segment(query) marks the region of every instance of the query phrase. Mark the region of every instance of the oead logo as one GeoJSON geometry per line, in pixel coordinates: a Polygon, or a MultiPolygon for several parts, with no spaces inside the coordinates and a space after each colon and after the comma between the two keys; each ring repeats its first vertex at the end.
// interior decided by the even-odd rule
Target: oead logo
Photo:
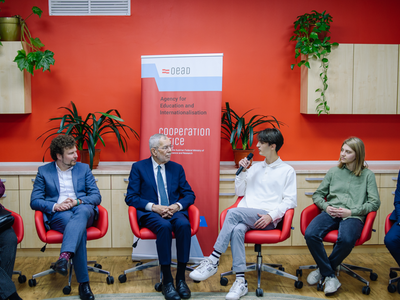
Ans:
{"type": "Polygon", "coordinates": [[[169,69],[162,69],[162,74],[164,74],[176,76],[189,75],[190,73],[190,67],[172,67],[169,69]]]}

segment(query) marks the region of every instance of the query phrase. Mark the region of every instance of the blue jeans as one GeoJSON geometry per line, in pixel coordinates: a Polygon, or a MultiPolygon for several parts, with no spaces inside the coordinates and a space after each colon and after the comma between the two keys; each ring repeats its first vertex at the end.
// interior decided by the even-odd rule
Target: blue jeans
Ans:
{"type": "Polygon", "coordinates": [[[306,242],[310,252],[312,255],[323,277],[330,277],[334,276],[336,267],[341,264],[344,259],[349,255],[357,240],[360,236],[364,225],[362,221],[356,218],[349,218],[344,220],[341,218],[333,218],[325,212],[322,212],[310,222],[306,230],[305,235],[306,242]],[[323,244],[323,239],[330,231],[338,229],[338,238],[336,243],[330,256],[328,257],[323,244]]]}
{"type": "Polygon", "coordinates": [[[400,267],[400,227],[397,223],[397,220],[396,222],[388,232],[385,237],[384,242],[387,248],[400,267]]]}

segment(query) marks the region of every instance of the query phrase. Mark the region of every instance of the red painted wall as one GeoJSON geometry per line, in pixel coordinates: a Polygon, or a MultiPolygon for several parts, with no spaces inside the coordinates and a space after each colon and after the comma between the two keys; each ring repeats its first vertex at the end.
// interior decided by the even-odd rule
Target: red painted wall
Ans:
{"type": "MultiPolygon", "coordinates": [[[[125,122],[139,132],[141,100],[140,55],[207,53],[224,53],[223,102],[228,101],[238,113],[244,113],[247,109],[256,108],[259,113],[272,115],[287,124],[282,129],[286,142],[279,154],[285,160],[337,160],[342,140],[352,135],[358,136],[365,141],[368,160],[400,160],[400,116],[339,115],[308,116],[299,113],[300,80],[300,69],[290,70],[290,64],[294,62],[294,43],[289,41],[292,31],[292,24],[298,15],[315,10],[320,11],[327,10],[333,17],[331,32],[332,42],[349,43],[400,44],[400,35],[398,28],[400,5],[398,0],[373,1],[369,0],[339,0],[327,2],[312,0],[299,1],[291,0],[217,0],[132,0],[132,15],[127,17],[64,17],[48,16],[48,0],[6,0],[6,4],[0,4],[0,16],[16,15],[27,16],[33,5],[39,6],[44,12],[41,19],[33,15],[27,22],[33,35],[39,37],[46,46],[55,53],[56,65],[51,67],[51,73],[36,72],[32,80],[32,113],[28,115],[0,115],[1,140],[0,160],[5,162],[22,161],[41,161],[44,149],[36,138],[51,126],[48,122],[49,118],[59,116],[58,106],[68,106],[72,99],[84,116],[90,111],[105,111],[111,108],[119,109],[125,122]]],[[[127,154],[119,150],[111,135],[106,140],[106,148],[102,152],[102,161],[136,161],[139,157],[139,142],[131,138],[127,154]]],[[[228,142],[223,140],[221,144],[221,161],[233,161],[233,155],[228,142]]],[[[262,160],[257,153],[254,159],[262,160]]]]}

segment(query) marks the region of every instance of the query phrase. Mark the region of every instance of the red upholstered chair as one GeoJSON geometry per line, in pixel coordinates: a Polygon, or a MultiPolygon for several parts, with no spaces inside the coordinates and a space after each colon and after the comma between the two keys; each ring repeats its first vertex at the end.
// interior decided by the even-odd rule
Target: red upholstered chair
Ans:
{"type": "MultiPolygon", "coordinates": [[[[156,235],[150,230],[146,228],[139,227],[137,216],[136,207],[129,206],[128,212],[131,229],[135,237],[139,239],[147,240],[152,239],[156,239],[156,235]]],[[[188,209],[189,220],[191,225],[191,234],[192,236],[196,234],[199,228],[200,220],[200,214],[198,209],[195,205],[191,205],[188,209]]],[[[126,282],[127,278],[126,274],[137,271],[143,270],[152,267],[159,266],[159,260],[154,260],[144,264],[140,262],[134,267],[124,271],[124,273],[118,277],[120,283],[126,282]]],[[[155,284],[155,288],[158,292],[162,290],[162,275],[160,271],[160,282],[155,284]]],[[[190,267],[185,268],[190,271],[193,271],[194,269],[190,267]]],[[[176,263],[172,262],[172,266],[176,266],[176,263]]],[[[174,233],[173,236],[174,239],[174,233]]]]}
{"type": "MultiPolygon", "coordinates": [[[[397,290],[400,294],[400,276],[397,276],[397,272],[395,271],[400,271],[400,267],[391,267],[390,270],[389,277],[391,278],[389,281],[388,290],[390,293],[394,293],[397,290]],[[397,287],[396,289],[396,285],[393,284],[396,282],[397,282],[397,287]]],[[[395,221],[389,219],[391,213],[389,213],[385,221],[385,234],[389,233],[388,232],[395,222],[395,221]]]]}
{"type": "MultiPolygon", "coordinates": [[[[373,282],[377,280],[378,276],[372,269],[342,263],[338,269],[338,274],[340,271],[344,271],[351,276],[366,284],[362,289],[362,293],[368,295],[370,292],[369,282],[361,276],[352,270],[359,270],[363,271],[370,272],[370,278],[373,282]]],[[[321,213],[321,211],[314,203],[304,209],[301,214],[300,223],[300,228],[303,235],[305,234],[306,229],[310,223],[315,217],[321,213]]],[[[361,245],[370,240],[372,233],[375,230],[372,228],[376,216],[376,212],[370,212],[366,217],[363,229],[360,238],[356,242],[355,246],[361,245]]],[[[333,230],[328,233],[322,241],[335,244],[337,240],[338,234],[338,230],[333,230]]],[[[296,271],[296,275],[302,276],[302,269],[316,269],[318,265],[309,265],[307,266],[300,266],[298,270],[296,271]]],[[[322,281],[320,281],[317,286],[317,290],[323,290],[322,281]]]]}
{"type": "MultiPolygon", "coordinates": [[[[290,236],[292,220],[294,213],[294,209],[288,209],[282,220],[274,230],[250,230],[245,233],[245,243],[255,243],[255,250],[258,254],[256,263],[247,265],[245,272],[252,271],[257,271],[258,277],[258,286],[256,292],[256,296],[263,296],[263,291],[260,286],[261,280],[261,272],[267,272],[278,275],[295,280],[295,287],[301,289],[304,284],[295,276],[285,272],[281,264],[263,264],[262,259],[261,244],[275,244],[287,240],[290,236]]],[[[222,228],[227,213],[229,209],[237,207],[237,206],[243,197],[239,197],[233,205],[223,211],[220,216],[220,228],[222,228]]],[[[220,284],[224,286],[228,285],[228,279],[224,276],[235,274],[232,270],[221,274],[220,284]]]]}
{"type": "MultiPolygon", "coordinates": [[[[40,211],[35,211],[35,223],[37,232],[40,240],[47,244],[61,244],[63,240],[63,234],[59,232],[54,230],[50,230],[46,231],[45,225],[43,219],[43,213],[40,211]]],[[[107,233],[108,227],[108,213],[106,209],[100,205],[98,205],[99,215],[91,227],[87,228],[87,241],[99,239],[103,237],[107,233]]],[[[106,280],[107,284],[113,284],[115,279],[111,276],[109,271],[102,270],[102,266],[92,261],[88,261],[88,263],[95,263],[94,267],[87,265],[88,271],[93,272],[104,274],[108,274],[106,280]]],[[[30,287],[36,286],[36,278],[51,274],[56,272],[53,269],[53,263],[50,268],[50,269],[34,275],[32,277],[28,282],[30,287]]],[[[72,264],[72,260],[70,260],[69,278],[68,285],[64,287],[63,292],[65,294],[70,294],[71,290],[72,264]]],[[[42,249],[44,252],[45,246],[42,249]]]]}
{"type": "MultiPolygon", "coordinates": [[[[7,209],[7,210],[11,212],[13,217],[14,217],[14,223],[12,226],[13,229],[17,237],[17,243],[19,244],[22,240],[24,236],[24,230],[23,221],[22,217],[18,214],[12,211],[7,209]]],[[[21,274],[23,273],[20,271],[15,271],[14,269],[13,274],[14,274],[20,275],[18,277],[18,281],[19,283],[23,283],[26,282],[26,276],[21,274]]]]}

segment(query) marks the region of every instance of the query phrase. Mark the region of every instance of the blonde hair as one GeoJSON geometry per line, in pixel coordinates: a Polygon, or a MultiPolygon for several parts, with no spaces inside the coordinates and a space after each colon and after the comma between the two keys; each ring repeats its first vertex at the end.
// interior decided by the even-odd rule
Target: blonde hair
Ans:
{"type": "MultiPolygon", "coordinates": [[[[345,144],[351,148],[355,153],[356,154],[355,161],[355,167],[353,171],[354,175],[359,176],[360,176],[363,169],[367,168],[367,164],[365,162],[365,148],[364,144],[362,140],[356,137],[350,137],[344,141],[341,147],[342,148],[345,144]]],[[[341,168],[346,164],[341,163],[340,161],[338,167],[341,168]]]]}

